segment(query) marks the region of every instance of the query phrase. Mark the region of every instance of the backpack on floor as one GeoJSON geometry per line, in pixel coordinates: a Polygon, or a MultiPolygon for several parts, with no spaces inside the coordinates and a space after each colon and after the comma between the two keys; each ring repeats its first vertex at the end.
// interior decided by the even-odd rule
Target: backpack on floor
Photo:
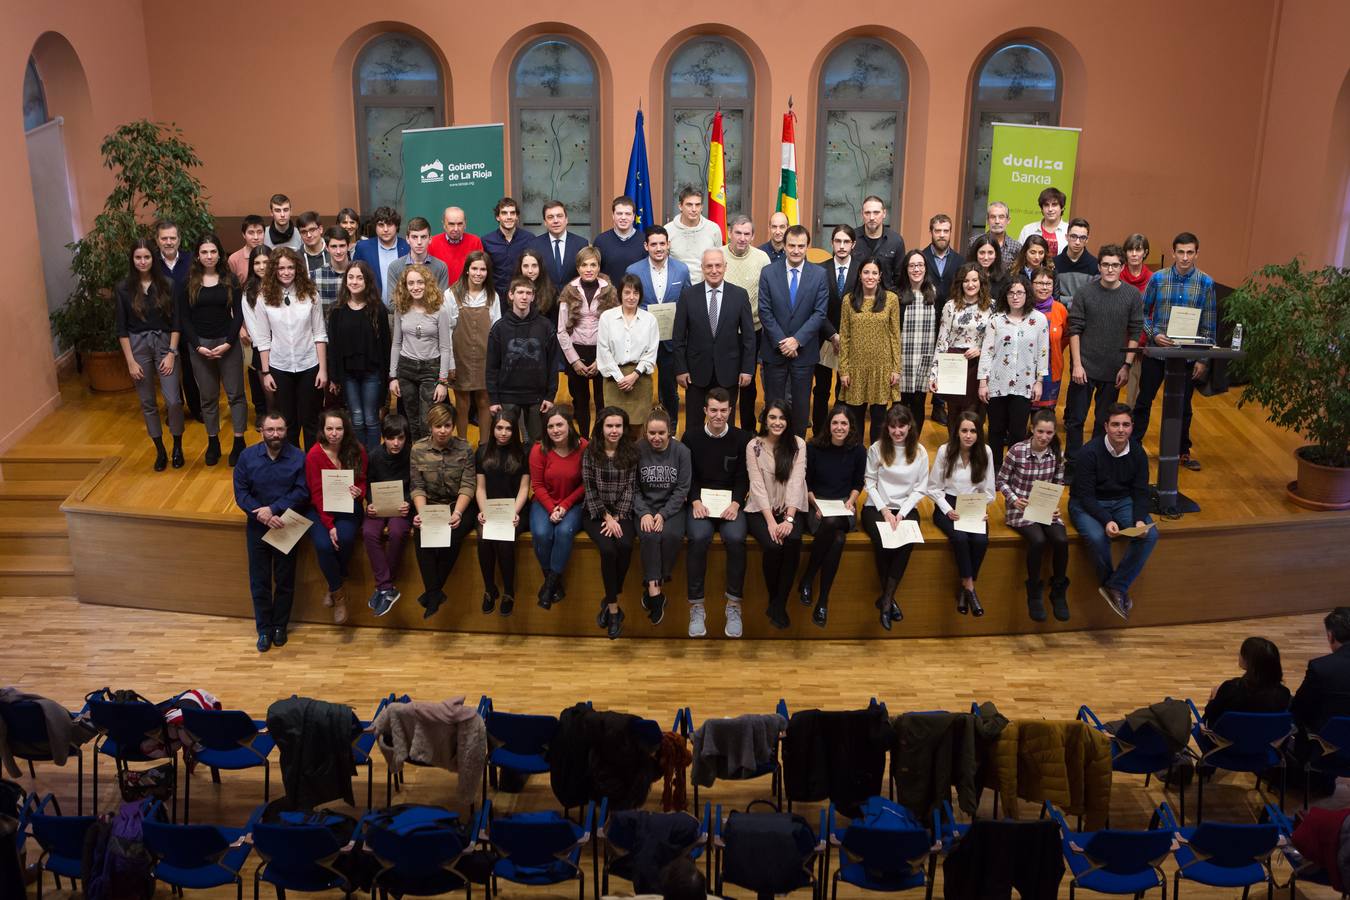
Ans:
{"type": "Polygon", "coordinates": [[[757,813],[731,811],[724,827],[724,877],[727,882],[755,891],[759,895],[783,894],[805,886],[811,882],[810,868],[815,852],[815,838],[807,821],[801,815],[781,812],[757,813]]]}
{"type": "Polygon", "coordinates": [[[155,881],[152,873],[154,861],[143,843],[142,823],[146,816],[163,819],[163,807],[153,799],[122,803],[116,813],[103,815],[90,829],[85,844],[82,871],[85,900],[150,900],[155,890],[155,881]]]}

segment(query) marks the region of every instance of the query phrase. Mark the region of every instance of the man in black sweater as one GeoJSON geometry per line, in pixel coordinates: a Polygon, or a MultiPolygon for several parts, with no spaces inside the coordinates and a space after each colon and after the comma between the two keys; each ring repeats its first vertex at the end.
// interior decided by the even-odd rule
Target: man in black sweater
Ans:
{"type": "Polygon", "coordinates": [[[1088,544],[1098,571],[1101,586],[1099,592],[1117,614],[1127,619],[1133,604],[1127,590],[1142,571],[1159,537],[1149,515],[1149,476],[1148,459],[1140,446],[1129,441],[1133,426],[1132,410],[1126,404],[1115,403],[1107,411],[1106,433],[1084,445],[1078,455],[1068,511],[1075,527],[1088,544]],[[1143,528],[1142,534],[1130,535],[1127,549],[1118,566],[1113,566],[1111,541],[1128,528],[1143,528]]]}
{"type": "Polygon", "coordinates": [[[487,344],[486,383],[491,412],[495,413],[506,403],[522,408],[526,440],[531,443],[543,439],[543,415],[552,408],[557,389],[559,350],[554,326],[533,307],[534,287],[528,279],[517,277],[510,282],[509,294],[511,305],[502,318],[491,327],[487,344]]]}

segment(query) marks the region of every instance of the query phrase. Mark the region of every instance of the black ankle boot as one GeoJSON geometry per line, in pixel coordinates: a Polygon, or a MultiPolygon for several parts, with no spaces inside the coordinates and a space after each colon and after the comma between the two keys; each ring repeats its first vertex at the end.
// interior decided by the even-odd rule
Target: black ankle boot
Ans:
{"type": "Polygon", "coordinates": [[[221,456],[221,448],[218,436],[208,436],[208,446],[205,452],[204,459],[205,466],[215,466],[218,462],[221,456]]]}
{"type": "Polygon", "coordinates": [[[168,456],[161,437],[152,439],[156,452],[156,457],[154,463],[154,471],[164,471],[168,465],[168,456]]]}
{"type": "Polygon", "coordinates": [[[1051,578],[1049,596],[1054,616],[1059,621],[1069,621],[1070,613],[1066,595],[1070,581],[1066,578],[1051,578]]]}
{"type": "Polygon", "coordinates": [[[1047,614],[1042,598],[1043,582],[1038,579],[1034,580],[1028,579],[1025,583],[1027,590],[1027,598],[1028,612],[1031,619],[1036,622],[1046,622],[1047,614]]]}
{"type": "Polygon", "coordinates": [[[537,605],[545,610],[550,609],[553,602],[553,595],[558,575],[551,572],[547,572],[543,583],[537,594],[537,605]]]}
{"type": "Polygon", "coordinates": [[[246,448],[245,438],[240,435],[234,437],[233,445],[228,458],[228,465],[233,468],[236,465],[241,454],[246,448]]]}
{"type": "Polygon", "coordinates": [[[956,611],[962,615],[966,615],[969,610],[967,592],[963,586],[958,586],[956,594],[956,611]]]}
{"type": "Polygon", "coordinates": [[[184,466],[185,461],[182,449],[182,440],[181,436],[174,436],[171,461],[174,468],[180,468],[184,466]]]}

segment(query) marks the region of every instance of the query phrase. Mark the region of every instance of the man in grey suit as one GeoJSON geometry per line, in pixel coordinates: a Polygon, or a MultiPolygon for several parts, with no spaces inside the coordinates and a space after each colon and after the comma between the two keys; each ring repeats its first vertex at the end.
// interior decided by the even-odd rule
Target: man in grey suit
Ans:
{"type": "MultiPolygon", "coordinates": [[[[688,266],[669,255],[668,233],[662,225],[651,225],[644,230],[644,246],[648,255],[629,266],[626,272],[639,278],[643,287],[642,308],[648,308],[655,304],[675,303],[691,281],[688,266]]],[[[664,340],[659,344],[657,381],[658,397],[661,405],[671,417],[671,433],[675,433],[679,421],[680,403],[677,384],[673,340],[664,340]]]]}
{"type": "Polygon", "coordinates": [[[755,334],[747,290],[725,281],[726,263],[723,248],[710,248],[703,252],[701,260],[702,283],[689,285],[678,299],[673,334],[676,380],[686,390],[687,430],[703,426],[703,411],[707,392],[716,386],[728,390],[733,417],[739,388],[751,383],[754,371],[755,334]]]}
{"type": "Polygon", "coordinates": [[[819,359],[819,343],[827,321],[828,295],[827,275],[823,269],[806,261],[809,233],[805,227],[797,225],[789,228],[785,238],[785,258],[761,270],[759,291],[759,309],[763,335],[762,347],[763,377],[766,402],[785,399],[791,403],[793,432],[804,437],[810,417],[812,376],[819,359]]]}

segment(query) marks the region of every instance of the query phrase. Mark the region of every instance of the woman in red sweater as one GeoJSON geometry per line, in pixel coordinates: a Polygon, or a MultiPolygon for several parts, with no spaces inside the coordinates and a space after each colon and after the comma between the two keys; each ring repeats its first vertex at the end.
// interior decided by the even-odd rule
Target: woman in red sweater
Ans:
{"type": "Polygon", "coordinates": [[[349,559],[361,540],[363,512],[360,500],[366,493],[367,456],[344,410],[328,410],[321,415],[319,440],[306,453],[305,468],[311,499],[308,515],[313,523],[310,532],[319,566],[328,583],[328,591],[323,604],[333,608],[333,623],[340,625],[348,620],[344,585],[349,559]],[[347,500],[346,511],[331,511],[324,508],[323,473],[327,470],[350,470],[353,480],[344,493],[349,496],[329,500],[347,500]]]}
{"type": "Polygon", "coordinates": [[[578,435],[571,407],[560,404],[552,409],[545,420],[545,438],[531,449],[529,460],[534,499],[530,507],[530,528],[532,543],[544,577],[538,596],[538,605],[546,610],[566,596],[562,578],[582,517],[582,460],[587,441],[578,435]]]}

